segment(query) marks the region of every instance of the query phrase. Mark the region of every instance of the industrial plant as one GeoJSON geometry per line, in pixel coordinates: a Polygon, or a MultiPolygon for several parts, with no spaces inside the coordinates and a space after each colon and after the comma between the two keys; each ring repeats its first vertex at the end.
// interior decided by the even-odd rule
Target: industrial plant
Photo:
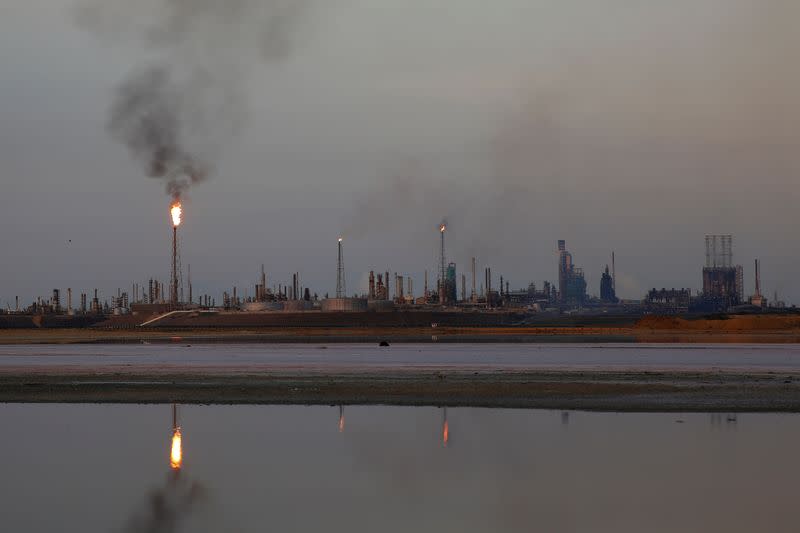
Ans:
{"type": "Polygon", "coordinates": [[[421,293],[415,293],[413,277],[401,272],[369,270],[367,292],[348,291],[346,280],[344,237],[336,240],[335,292],[332,296],[303,285],[299,271],[292,273],[290,283],[269,283],[264,264],[251,287],[231,287],[220,295],[194,294],[191,278],[191,267],[187,265],[185,283],[180,258],[180,227],[183,214],[182,204],[176,200],[170,205],[171,225],[170,273],[167,283],[151,276],[144,284],[133,282],[128,290],[118,289],[115,294],[101,299],[97,289],[80,293],[73,303],[73,288],[67,288],[65,302],[60,288],[53,289],[49,298],[40,298],[23,306],[15,296],[15,306],[0,310],[0,327],[107,327],[111,328],[160,327],[227,327],[314,326],[327,327],[348,325],[429,327],[439,325],[479,326],[524,324],[564,316],[622,315],[626,316],[759,311],[785,307],[776,297],[769,302],[761,292],[760,260],[754,260],[755,291],[751,297],[745,299],[743,266],[733,262],[733,239],[731,235],[705,235],[705,262],[700,271],[702,290],[694,294],[687,288],[652,288],[640,300],[624,300],[617,296],[615,251],[609,254],[610,261],[601,272],[598,296],[589,296],[583,268],[578,267],[564,240],[558,240],[554,264],[557,281],[530,282],[523,288],[512,289],[510,281],[502,275],[495,277],[490,266],[483,267],[483,279],[478,279],[478,257],[469,257],[469,271],[459,273],[457,263],[448,259],[446,241],[449,226],[443,221],[438,227],[438,248],[437,267],[432,280],[425,269],[421,293]]]}

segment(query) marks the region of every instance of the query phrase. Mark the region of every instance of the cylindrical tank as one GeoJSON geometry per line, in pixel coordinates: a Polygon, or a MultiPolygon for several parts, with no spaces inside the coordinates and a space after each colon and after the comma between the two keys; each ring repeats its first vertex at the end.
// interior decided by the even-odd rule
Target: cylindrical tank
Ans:
{"type": "Polygon", "coordinates": [[[322,311],[333,311],[337,312],[358,311],[366,311],[368,307],[366,298],[329,298],[322,300],[321,305],[322,311]]]}
{"type": "Polygon", "coordinates": [[[283,309],[285,311],[299,311],[312,310],[313,306],[312,302],[303,300],[288,300],[284,302],[283,309]]]}
{"type": "Polygon", "coordinates": [[[249,302],[244,305],[244,310],[248,312],[256,312],[263,311],[267,310],[267,302],[257,301],[255,302],[249,302]]]}
{"type": "Polygon", "coordinates": [[[369,311],[390,311],[394,310],[395,306],[394,302],[390,300],[379,300],[369,300],[367,304],[369,311]]]}

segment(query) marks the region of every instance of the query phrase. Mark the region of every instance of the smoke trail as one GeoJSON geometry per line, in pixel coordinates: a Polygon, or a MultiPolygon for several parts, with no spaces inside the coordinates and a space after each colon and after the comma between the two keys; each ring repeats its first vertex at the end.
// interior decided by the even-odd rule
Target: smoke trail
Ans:
{"type": "Polygon", "coordinates": [[[178,200],[192,184],[202,181],[207,174],[207,169],[182,147],[181,91],[174,84],[168,69],[161,67],[152,67],[135,74],[120,87],[112,105],[108,128],[114,138],[126,145],[133,156],[144,163],[146,174],[151,177],[162,179],[166,182],[167,194],[178,200]]]}
{"type": "Polygon", "coordinates": [[[107,128],[112,137],[126,146],[133,158],[141,163],[146,175],[164,181],[167,193],[178,200],[194,184],[200,182],[213,173],[213,162],[231,138],[238,133],[247,114],[247,86],[256,64],[277,62],[290,56],[306,13],[314,0],[152,0],[138,2],[98,0],[86,0],[76,12],[78,23],[99,37],[119,42],[129,38],[157,54],[153,63],[137,67],[117,88],[110,110],[107,128]]]}

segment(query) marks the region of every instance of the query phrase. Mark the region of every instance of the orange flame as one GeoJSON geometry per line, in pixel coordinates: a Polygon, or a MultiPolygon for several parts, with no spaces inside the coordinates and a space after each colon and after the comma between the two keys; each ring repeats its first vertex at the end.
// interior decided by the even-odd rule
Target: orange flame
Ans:
{"type": "Polygon", "coordinates": [[[443,424],[443,428],[442,441],[443,447],[447,447],[449,438],[449,429],[447,420],[445,420],[443,424]]]}
{"type": "Polygon", "coordinates": [[[445,232],[447,227],[446,224],[442,223],[440,226],[440,232],[444,233],[445,232]]]}
{"type": "Polygon", "coordinates": [[[182,438],[180,428],[176,428],[173,433],[170,457],[170,465],[175,470],[179,470],[182,465],[182,438]]]}
{"type": "Polygon", "coordinates": [[[172,204],[170,211],[172,217],[173,225],[177,227],[181,224],[182,206],[180,202],[176,201],[176,202],[172,204]]]}

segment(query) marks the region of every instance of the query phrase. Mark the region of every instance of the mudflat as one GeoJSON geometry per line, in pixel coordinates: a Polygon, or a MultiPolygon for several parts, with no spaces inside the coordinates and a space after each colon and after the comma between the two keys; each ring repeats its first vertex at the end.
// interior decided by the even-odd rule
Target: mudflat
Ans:
{"type": "Polygon", "coordinates": [[[403,369],[377,368],[352,370],[312,368],[299,370],[288,368],[257,372],[204,368],[137,368],[131,371],[99,367],[90,372],[62,367],[50,367],[39,369],[0,369],[0,402],[63,402],[188,403],[348,404],[439,405],[628,411],[775,411],[800,412],[800,372],[762,373],[702,372],[523,371],[440,369],[403,369]]]}

